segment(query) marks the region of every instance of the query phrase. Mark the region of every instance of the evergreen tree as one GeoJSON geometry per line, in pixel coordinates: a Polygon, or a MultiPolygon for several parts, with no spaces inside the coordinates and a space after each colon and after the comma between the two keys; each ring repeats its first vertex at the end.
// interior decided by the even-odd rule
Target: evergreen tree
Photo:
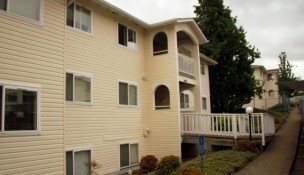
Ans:
{"type": "MultiPolygon", "coordinates": [[[[287,58],[287,56],[285,52],[281,52],[279,56],[279,61],[280,61],[279,65],[278,82],[290,81],[294,81],[300,79],[297,77],[295,77],[294,73],[292,71],[293,66],[290,63],[287,58]]],[[[279,86],[279,91],[282,96],[283,91],[288,97],[292,96],[292,95],[295,91],[291,89],[280,87],[279,86]]]]}
{"type": "Polygon", "coordinates": [[[223,0],[199,0],[199,5],[196,7],[195,12],[197,16],[196,21],[198,25],[209,41],[208,43],[200,46],[200,51],[219,63],[215,66],[211,66],[209,70],[211,95],[211,106],[212,112],[234,112],[245,104],[249,103],[255,94],[260,95],[262,88],[254,78],[251,66],[255,59],[260,57],[260,53],[246,41],[244,28],[236,26],[236,18],[231,17],[231,10],[223,5],[223,0]]]}

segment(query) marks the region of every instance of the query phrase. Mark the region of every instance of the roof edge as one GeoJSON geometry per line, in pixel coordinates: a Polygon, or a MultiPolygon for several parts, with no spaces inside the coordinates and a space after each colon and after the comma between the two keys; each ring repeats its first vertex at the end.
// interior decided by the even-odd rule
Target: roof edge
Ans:
{"type": "Polygon", "coordinates": [[[95,2],[100,4],[104,6],[112,11],[113,11],[125,17],[131,19],[129,20],[133,20],[136,24],[137,23],[145,28],[148,28],[150,25],[142,20],[121,9],[110,3],[104,0],[94,0],[95,2]]]}
{"type": "Polygon", "coordinates": [[[216,65],[219,63],[214,60],[201,53],[200,54],[200,58],[201,58],[211,64],[208,65],[216,65]]]}

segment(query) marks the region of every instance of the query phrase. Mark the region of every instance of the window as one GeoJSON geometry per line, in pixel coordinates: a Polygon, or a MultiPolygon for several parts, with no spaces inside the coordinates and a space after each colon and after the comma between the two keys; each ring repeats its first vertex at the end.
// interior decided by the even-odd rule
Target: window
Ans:
{"type": "Polygon", "coordinates": [[[180,98],[180,102],[181,108],[190,108],[189,101],[189,95],[184,93],[181,93],[180,98]]]}
{"type": "Polygon", "coordinates": [[[87,163],[91,161],[91,150],[82,150],[78,151],[66,151],[66,175],[83,175],[90,174],[91,171],[90,166],[86,166],[85,163],[87,163]]]}
{"type": "Polygon", "coordinates": [[[207,109],[207,98],[206,97],[202,97],[202,109],[205,110],[207,109]]]}
{"type": "Polygon", "coordinates": [[[120,168],[125,168],[130,166],[137,165],[139,162],[139,144],[137,143],[129,143],[125,144],[121,144],[120,147],[120,168]]]}
{"type": "Polygon", "coordinates": [[[86,32],[91,33],[91,19],[92,21],[91,15],[91,11],[86,8],[75,3],[72,3],[67,6],[67,20],[66,22],[68,26],[73,27],[82,31],[86,32]]]}
{"type": "Polygon", "coordinates": [[[274,80],[274,78],[273,74],[268,74],[267,76],[267,80],[270,81],[274,80]]]}
{"type": "Polygon", "coordinates": [[[85,102],[91,102],[91,78],[83,75],[76,74],[70,73],[66,73],[66,101],[85,102]]]}
{"type": "Polygon", "coordinates": [[[164,85],[161,85],[157,87],[155,91],[155,109],[169,109],[170,107],[170,93],[168,88],[164,85]]]}
{"type": "Polygon", "coordinates": [[[128,105],[137,106],[137,87],[136,85],[123,82],[119,82],[119,104],[122,105],[128,105]]]}
{"type": "Polygon", "coordinates": [[[205,66],[202,62],[200,66],[201,74],[204,75],[205,75],[205,66]]]}
{"type": "Polygon", "coordinates": [[[118,24],[118,43],[121,45],[123,45],[130,48],[135,49],[136,47],[136,32],[133,30],[129,28],[124,25],[120,24],[118,24]]]}
{"type": "Polygon", "coordinates": [[[269,93],[269,97],[275,97],[275,92],[272,90],[270,90],[269,93]]]}
{"type": "Polygon", "coordinates": [[[0,10],[6,11],[10,13],[24,17],[30,19],[37,21],[40,21],[41,15],[41,0],[0,0],[0,10]]]}
{"type": "Polygon", "coordinates": [[[0,126],[1,132],[10,131],[38,131],[39,104],[39,88],[26,87],[10,85],[0,85],[0,126]]]}
{"type": "Polygon", "coordinates": [[[153,39],[153,55],[158,55],[168,53],[168,45],[167,36],[165,32],[160,32],[156,34],[153,39]]]}

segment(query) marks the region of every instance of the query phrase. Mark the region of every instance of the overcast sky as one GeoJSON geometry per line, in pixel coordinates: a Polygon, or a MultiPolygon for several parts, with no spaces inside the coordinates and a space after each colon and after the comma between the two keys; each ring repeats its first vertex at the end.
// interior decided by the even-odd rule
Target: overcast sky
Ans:
{"type": "MultiPolygon", "coordinates": [[[[232,9],[232,16],[237,16],[238,21],[237,24],[238,26],[242,25],[247,33],[246,38],[249,43],[259,49],[261,53],[261,58],[257,60],[254,64],[263,65],[268,69],[278,68],[279,61],[278,56],[282,51],[285,51],[288,59],[294,67],[293,70],[296,75],[304,79],[304,0],[255,0],[251,1],[243,0],[224,0],[224,4],[232,9]]],[[[105,0],[148,23],[154,23],[174,18],[195,17],[193,6],[198,4],[198,0],[116,0],[105,0]]]]}

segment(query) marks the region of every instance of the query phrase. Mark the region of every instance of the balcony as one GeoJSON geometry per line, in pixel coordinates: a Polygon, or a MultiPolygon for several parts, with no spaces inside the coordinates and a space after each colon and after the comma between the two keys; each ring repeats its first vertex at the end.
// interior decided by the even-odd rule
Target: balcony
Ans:
{"type": "Polygon", "coordinates": [[[180,53],[178,53],[179,68],[179,72],[186,75],[193,77],[195,76],[194,71],[194,63],[195,65],[194,59],[191,58],[187,56],[180,53]]]}

